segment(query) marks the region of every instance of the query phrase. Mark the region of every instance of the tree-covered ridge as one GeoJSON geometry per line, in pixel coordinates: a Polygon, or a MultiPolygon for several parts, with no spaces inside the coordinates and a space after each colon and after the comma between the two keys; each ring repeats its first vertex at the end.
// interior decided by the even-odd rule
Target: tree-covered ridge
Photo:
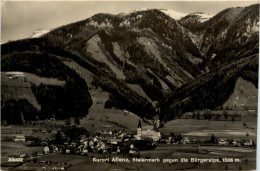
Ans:
{"type": "Polygon", "coordinates": [[[25,45],[22,53],[22,48],[15,48],[19,47],[20,41],[12,42],[3,46],[2,71],[22,71],[36,74],[37,76],[58,78],[66,81],[66,85],[64,87],[45,85],[42,84],[38,86],[32,83],[32,89],[36,97],[37,101],[41,104],[42,108],[41,112],[38,115],[40,119],[50,118],[54,116],[58,119],[62,119],[73,116],[83,117],[88,113],[88,109],[92,103],[86,82],[72,70],[62,63],[62,61],[72,59],[95,74],[93,85],[100,87],[111,94],[112,99],[114,106],[123,109],[128,109],[144,117],[152,117],[155,112],[152,105],[145,99],[128,88],[124,82],[116,78],[107,71],[105,66],[95,61],[86,61],[84,58],[63,50],[58,47],[51,46],[51,43],[43,39],[38,40],[33,39],[29,40],[23,40],[25,45]],[[4,54],[7,52],[12,52],[10,53],[4,54]]]}
{"type": "MultiPolygon", "coordinates": [[[[24,52],[18,48],[22,46],[15,46],[14,44],[2,46],[3,52],[1,61],[2,71],[18,71],[31,73],[37,75],[41,77],[47,77],[56,78],[67,81],[64,87],[56,86],[52,86],[41,84],[40,86],[36,86],[33,82],[31,85],[34,94],[38,102],[41,106],[41,110],[33,113],[35,115],[34,118],[28,117],[26,115],[32,115],[29,111],[22,113],[25,115],[25,119],[29,118],[33,120],[37,115],[39,119],[44,119],[53,117],[54,114],[55,117],[60,119],[75,116],[85,116],[88,112],[88,108],[92,105],[92,101],[89,93],[87,84],[72,70],[65,66],[56,56],[49,53],[48,48],[43,50],[35,44],[26,39],[25,44],[24,52]],[[30,46],[25,46],[27,45],[32,45],[30,46]]],[[[7,116],[10,114],[7,109],[2,114],[3,116],[7,116]]],[[[21,103],[13,101],[9,103],[11,103],[14,105],[18,105],[21,103]]],[[[17,116],[21,115],[18,111],[17,116]]],[[[41,43],[44,44],[45,42],[41,43]]]]}
{"type": "Polygon", "coordinates": [[[256,68],[258,68],[258,54],[246,58],[235,60],[231,63],[218,68],[206,74],[202,75],[197,79],[189,83],[184,85],[180,88],[173,91],[165,101],[162,107],[164,115],[160,116],[166,120],[169,120],[174,118],[179,117],[184,113],[198,109],[214,109],[220,106],[225,103],[233,92],[236,81],[239,76],[248,80],[252,81],[257,88],[258,77],[258,73],[256,68]]]}

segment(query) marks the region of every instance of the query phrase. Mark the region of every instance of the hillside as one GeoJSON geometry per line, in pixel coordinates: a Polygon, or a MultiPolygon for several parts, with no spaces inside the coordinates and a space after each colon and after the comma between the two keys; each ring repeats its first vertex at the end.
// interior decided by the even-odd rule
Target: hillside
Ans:
{"type": "Polygon", "coordinates": [[[229,8],[220,12],[213,17],[206,21],[202,23],[197,21],[196,17],[192,15],[187,16],[181,19],[180,22],[183,26],[189,28],[190,32],[190,37],[195,41],[193,41],[197,46],[202,54],[206,57],[207,61],[208,67],[216,67],[222,64],[235,58],[239,58],[248,56],[258,52],[259,42],[259,4],[255,4],[247,7],[243,7],[229,8]],[[191,27],[190,24],[192,24],[195,23],[195,25],[191,27]]]}
{"type": "MultiPolygon", "coordinates": [[[[21,40],[7,43],[1,46],[2,56],[1,60],[2,72],[13,71],[25,72],[32,81],[26,83],[28,90],[26,94],[31,98],[17,97],[19,93],[12,94],[6,88],[1,96],[12,95],[4,100],[5,106],[5,116],[8,116],[8,108],[21,100],[27,100],[28,105],[36,112],[39,119],[44,119],[54,117],[58,119],[64,119],[72,116],[83,117],[90,112],[97,103],[96,99],[104,99],[99,107],[106,106],[107,110],[98,108],[99,112],[110,113],[112,109],[127,110],[141,117],[150,119],[157,114],[166,121],[180,116],[184,112],[196,109],[213,108],[223,105],[234,91],[234,87],[238,77],[251,82],[257,87],[258,83],[258,34],[259,5],[253,5],[248,7],[227,9],[214,16],[202,13],[185,14],[163,9],[155,9],[141,10],[115,15],[101,13],[84,20],[66,25],[38,35],[34,38],[21,40]],[[58,85],[52,84],[53,80],[64,83],[58,85]]],[[[22,115],[14,110],[13,115],[22,115]]],[[[22,111],[24,116],[27,111],[22,111]]]]}
{"type": "MultiPolygon", "coordinates": [[[[224,66],[216,69],[199,77],[195,80],[189,83],[184,85],[180,88],[174,91],[166,98],[165,103],[162,103],[162,107],[164,115],[161,115],[161,118],[167,121],[181,116],[183,113],[197,109],[214,109],[218,107],[223,105],[229,98],[234,91],[235,85],[237,80],[240,76],[244,76],[248,69],[251,69],[252,74],[257,75],[258,63],[258,54],[242,59],[235,60],[231,63],[224,66]]],[[[254,77],[251,81],[257,84],[253,85],[257,88],[258,77],[254,77]]],[[[253,103],[256,104],[256,102],[253,103]]]]}
{"type": "MultiPolygon", "coordinates": [[[[88,60],[94,60],[98,62],[105,63],[112,72],[120,79],[131,82],[131,78],[128,73],[130,68],[135,75],[139,75],[138,70],[143,71],[149,69],[171,87],[177,87],[192,79],[201,73],[196,63],[192,64],[195,59],[202,60],[199,52],[187,36],[182,33],[182,29],[172,18],[157,10],[149,10],[147,11],[140,11],[124,15],[118,15],[98,14],[86,20],[62,27],[55,30],[46,35],[47,39],[56,43],[61,43],[61,46],[66,47],[68,51],[79,54],[83,57],[87,56],[88,60]],[[165,28],[164,30],[160,28],[165,28]]],[[[149,74],[144,74],[149,78],[149,74]]]]}
{"type": "MultiPolygon", "coordinates": [[[[21,71],[34,74],[40,77],[53,78],[66,81],[66,85],[62,87],[44,84],[37,85],[35,84],[31,84],[31,88],[38,102],[41,106],[40,119],[53,117],[54,113],[56,118],[65,118],[69,116],[85,116],[88,112],[88,110],[92,103],[91,97],[86,80],[85,75],[77,75],[82,72],[84,74],[81,69],[78,71],[69,64],[70,62],[75,63],[72,59],[79,59],[74,55],[57,47],[48,45],[43,39],[31,39],[8,43],[2,46],[2,71],[21,71]],[[12,53],[6,53],[12,51],[12,53]]],[[[114,99],[119,101],[118,107],[123,108],[129,108],[133,111],[135,111],[140,115],[145,112],[147,113],[154,108],[146,102],[145,98],[141,97],[129,88],[121,81],[103,72],[102,71],[102,66],[100,72],[98,67],[92,64],[84,63],[92,72],[96,74],[100,73],[100,75],[93,77],[93,82],[89,85],[94,88],[98,85],[106,91],[111,92],[114,99]],[[143,109],[136,111],[139,107],[143,109]]],[[[84,70],[87,70],[83,67],[84,70]]]]}
{"type": "Polygon", "coordinates": [[[1,105],[2,113],[2,118],[7,118],[9,123],[21,123],[21,112],[27,120],[44,119],[54,117],[53,114],[58,119],[60,119],[72,116],[84,116],[88,113],[88,109],[92,103],[87,84],[72,70],[71,70],[63,64],[52,54],[44,52],[46,51],[35,50],[31,50],[31,48],[39,48],[36,44],[31,43],[29,39],[23,41],[13,42],[7,45],[1,46],[2,54],[1,63],[2,71],[16,71],[25,72],[25,80],[13,80],[16,78],[6,78],[2,77],[2,106],[1,105]],[[18,105],[24,100],[30,106],[22,110],[16,107],[18,105]],[[16,43],[26,46],[26,48],[17,45],[16,43]],[[32,116],[30,110],[34,110],[35,111],[32,116]],[[8,119],[10,115],[15,117],[8,119]]]}
{"type": "Polygon", "coordinates": [[[257,88],[250,82],[245,80],[240,77],[240,78],[237,79],[234,90],[232,94],[229,98],[224,104],[223,106],[225,107],[237,109],[244,109],[242,108],[249,109],[256,109],[258,104],[258,95],[257,97],[258,92],[257,88]]]}

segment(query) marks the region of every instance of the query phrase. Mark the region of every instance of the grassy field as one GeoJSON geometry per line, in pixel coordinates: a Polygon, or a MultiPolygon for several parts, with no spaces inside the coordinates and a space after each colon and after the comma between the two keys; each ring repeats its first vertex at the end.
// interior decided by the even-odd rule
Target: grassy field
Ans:
{"type": "MultiPolygon", "coordinates": [[[[59,126],[63,126],[64,125],[64,121],[57,121],[57,127],[55,127],[55,124],[50,121],[46,121],[44,125],[44,122],[41,121],[36,123],[38,124],[34,126],[32,125],[17,125],[5,126],[1,126],[1,135],[2,149],[7,149],[5,148],[9,149],[7,145],[6,148],[4,145],[12,144],[15,146],[16,143],[19,148],[22,144],[23,146],[26,144],[20,143],[11,142],[8,140],[13,140],[15,136],[20,135],[30,136],[37,137],[41,139],[54,137],[56,133],[59,128],[59,126]],[[45,131],[51,129],[52,132],[48,132],[44,133],[40,131],[39,130],[45,131]],[[38,131],[39,132],[34,132],[32,131],[33,129],[38,130],[38,131]]],[[[9,154],[8,149],[5,153],[9,154]]]]}
{"type": "MultiPolygon", "coordinates": [[[[81,126],[86,128],[91,132],[97,130],[105,129],[106,130],[113,130],[132,129],[136,130],[140,117],[130,112],[124,112],[123,110],[117,109],[105,109],[104,107],[105,103],[109,98],[109,94],[100,89],[92,89],[91,92],[94,101],[92,106],[89,110],[89,114],[87,116],[80,120],[80,124],[81,126]]],[[[143,125],[146,126],[145,122],[143,125]]]]}
{"type": "Polygon", "coordinates": [[[35,152],[42,152],[44,147],[39,146],[35,147],[28,147],[24,144],[26,143],[18,142],[1,142],[1,162],[7,162],[7,157],[10,156],[24,154],[28,154],[30,155],[35,152]]]}
{"type": "Polygon", "coordinates": [[[5,74],[7,72],[1,72],[1,81],[2,97],[4,101],[12,99],[17,99],[15,100],[22,99],[27,99],[29,103],[30,103],[36,108],[40,111],[41,107],[38,103],[35,96],[32,91],[31,88],[31,84],[33,83],[37,85],[43,84],[52,85],[63,86],[65,85],[65,81],[58,80],[54,78],[48,78],[40,77],[34,74],[23,72],[25,78],[7,78],[5,74]]]}
{"type": "Polygon", "coordinates": [[[183,119],[179,119],[170,121],[165,124],[163,128],[159,129],[161,133],[169,134],[169,132],[174,132],[176,135],[180,133],[184,136],[186,136],[199,139],[209,139],[212,134],[213,134],[218,137],[225,138],[223,137],[231,138],[229,137],[240,138],[250,138],[256,141],[257,128],[257,119],[256,117],[252,118],[253,117],[244,116],[246,117],[242,117],[242,121],[213,121],[205,120],[183,119]],[[243,124],[243,122],[244,122],[251,127],[246,128],[243,124]],[[246,135],[248,132],[249,136],[247,137],[246,135]]]}

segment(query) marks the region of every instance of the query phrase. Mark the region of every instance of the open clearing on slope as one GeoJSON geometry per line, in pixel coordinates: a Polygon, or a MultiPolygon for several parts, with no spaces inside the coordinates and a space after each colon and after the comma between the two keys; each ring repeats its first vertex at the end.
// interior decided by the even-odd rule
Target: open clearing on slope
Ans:
{"type": "Polygon", "coordinates": [[[38,103],[35,96],[31,89],[31,84],[33,84],[34,83],[37,87],[41,84],[52,85],[59,86],[63,86],[67,83],[65,81],[59,80],[55,78],[52,78],[40,77],[34,74],[29,73],[25,72],[21,72],[24,74],[24,78],[9,78],[5,76],[6,72],[1,72],[1,81],[2,97],[4,101],[6,101],[12,99],[18,100],[19,99],[27,99],[29,103],[31,103],[36,109],[40,110],[42,108],[41,107],[38,103]]]}
{"type": "Polygon", "coordinates": [[[227,106],[230,108],[234,108],[234,107],[238,108],[249,107],[257,108],[258,99],[257,95],[258,93],[258,89],[250,82],[243,79],[239,77],[235,85],[234,91],[230,97],[227,101],[223,106],[225,107],[227,106]]]}
{"type": "Polygon", "coordinates": [[[114,74],[118,76],[118,78],[122,79],[124,80],[125,78],[124,73],[119,69],[112,63],[108,59],[105,53],[102,49],[101,46],[104,46],[99,36],[98,35],[94,35],[89,41],[88,39],[87,46],[87,52],[88,52],[92,55],[93,59],[94,59],[100,62],[107,64],[109,67],[114,73],[114,74]]]}
{"type": "MultiPolygon", "coordinates": [[[[105,103],[109,98],[109,93],[106,92],[99,88],[97,89],[92,88],[91,93],[93,97],[93,104],[89,110],[89,114],[87,116],[80,120],[80,124],[91,132],[97,130],[105,129],[106,130],[118,130],[127,129],[136,130],[140,117],[130,112],[121,110],[119,109],[111,108],[113,109],[105,109],[105,103]]],[[[143,124],[146,125],[148,124],[143,124]]]]}

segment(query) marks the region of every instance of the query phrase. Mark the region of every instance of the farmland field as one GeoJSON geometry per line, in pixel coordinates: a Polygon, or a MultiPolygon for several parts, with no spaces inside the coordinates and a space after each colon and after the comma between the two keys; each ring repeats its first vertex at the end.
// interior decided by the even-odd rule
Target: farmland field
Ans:
{"type": "Polygon", "coordinates": [[[1,142],[1,158],[2,162],[7,162],[8,158],[8,156],[18,155],[23,154],[32,154],[34,152],[41,152],[43,151],[43,147],[40,146],[36,147],[29,147],[25,146],[25,144],[21,142],[1,142]]]}
{"type": "Polygon", "coordinates": [[[173,132],[177,134],[181,133],[183,135],[195,137],[202,139],[208,138],[213,134],[218,137],[228,137],[247,138],[246,134],[248,133],[249,134],[248,138],[250,138],[256,141],[257,129],[257,117],[249,116],[244,116],[246,117],[242,117],[241,123],[240,121],[211,121],[207,120],[185,119],[179,119],[170,121],[165,124],[164,126],[165,127],[160,129],[161,133],[166,133],[173,132]],[[243,122],[250,126],[246,128],[243,124],[243,122]]]}

